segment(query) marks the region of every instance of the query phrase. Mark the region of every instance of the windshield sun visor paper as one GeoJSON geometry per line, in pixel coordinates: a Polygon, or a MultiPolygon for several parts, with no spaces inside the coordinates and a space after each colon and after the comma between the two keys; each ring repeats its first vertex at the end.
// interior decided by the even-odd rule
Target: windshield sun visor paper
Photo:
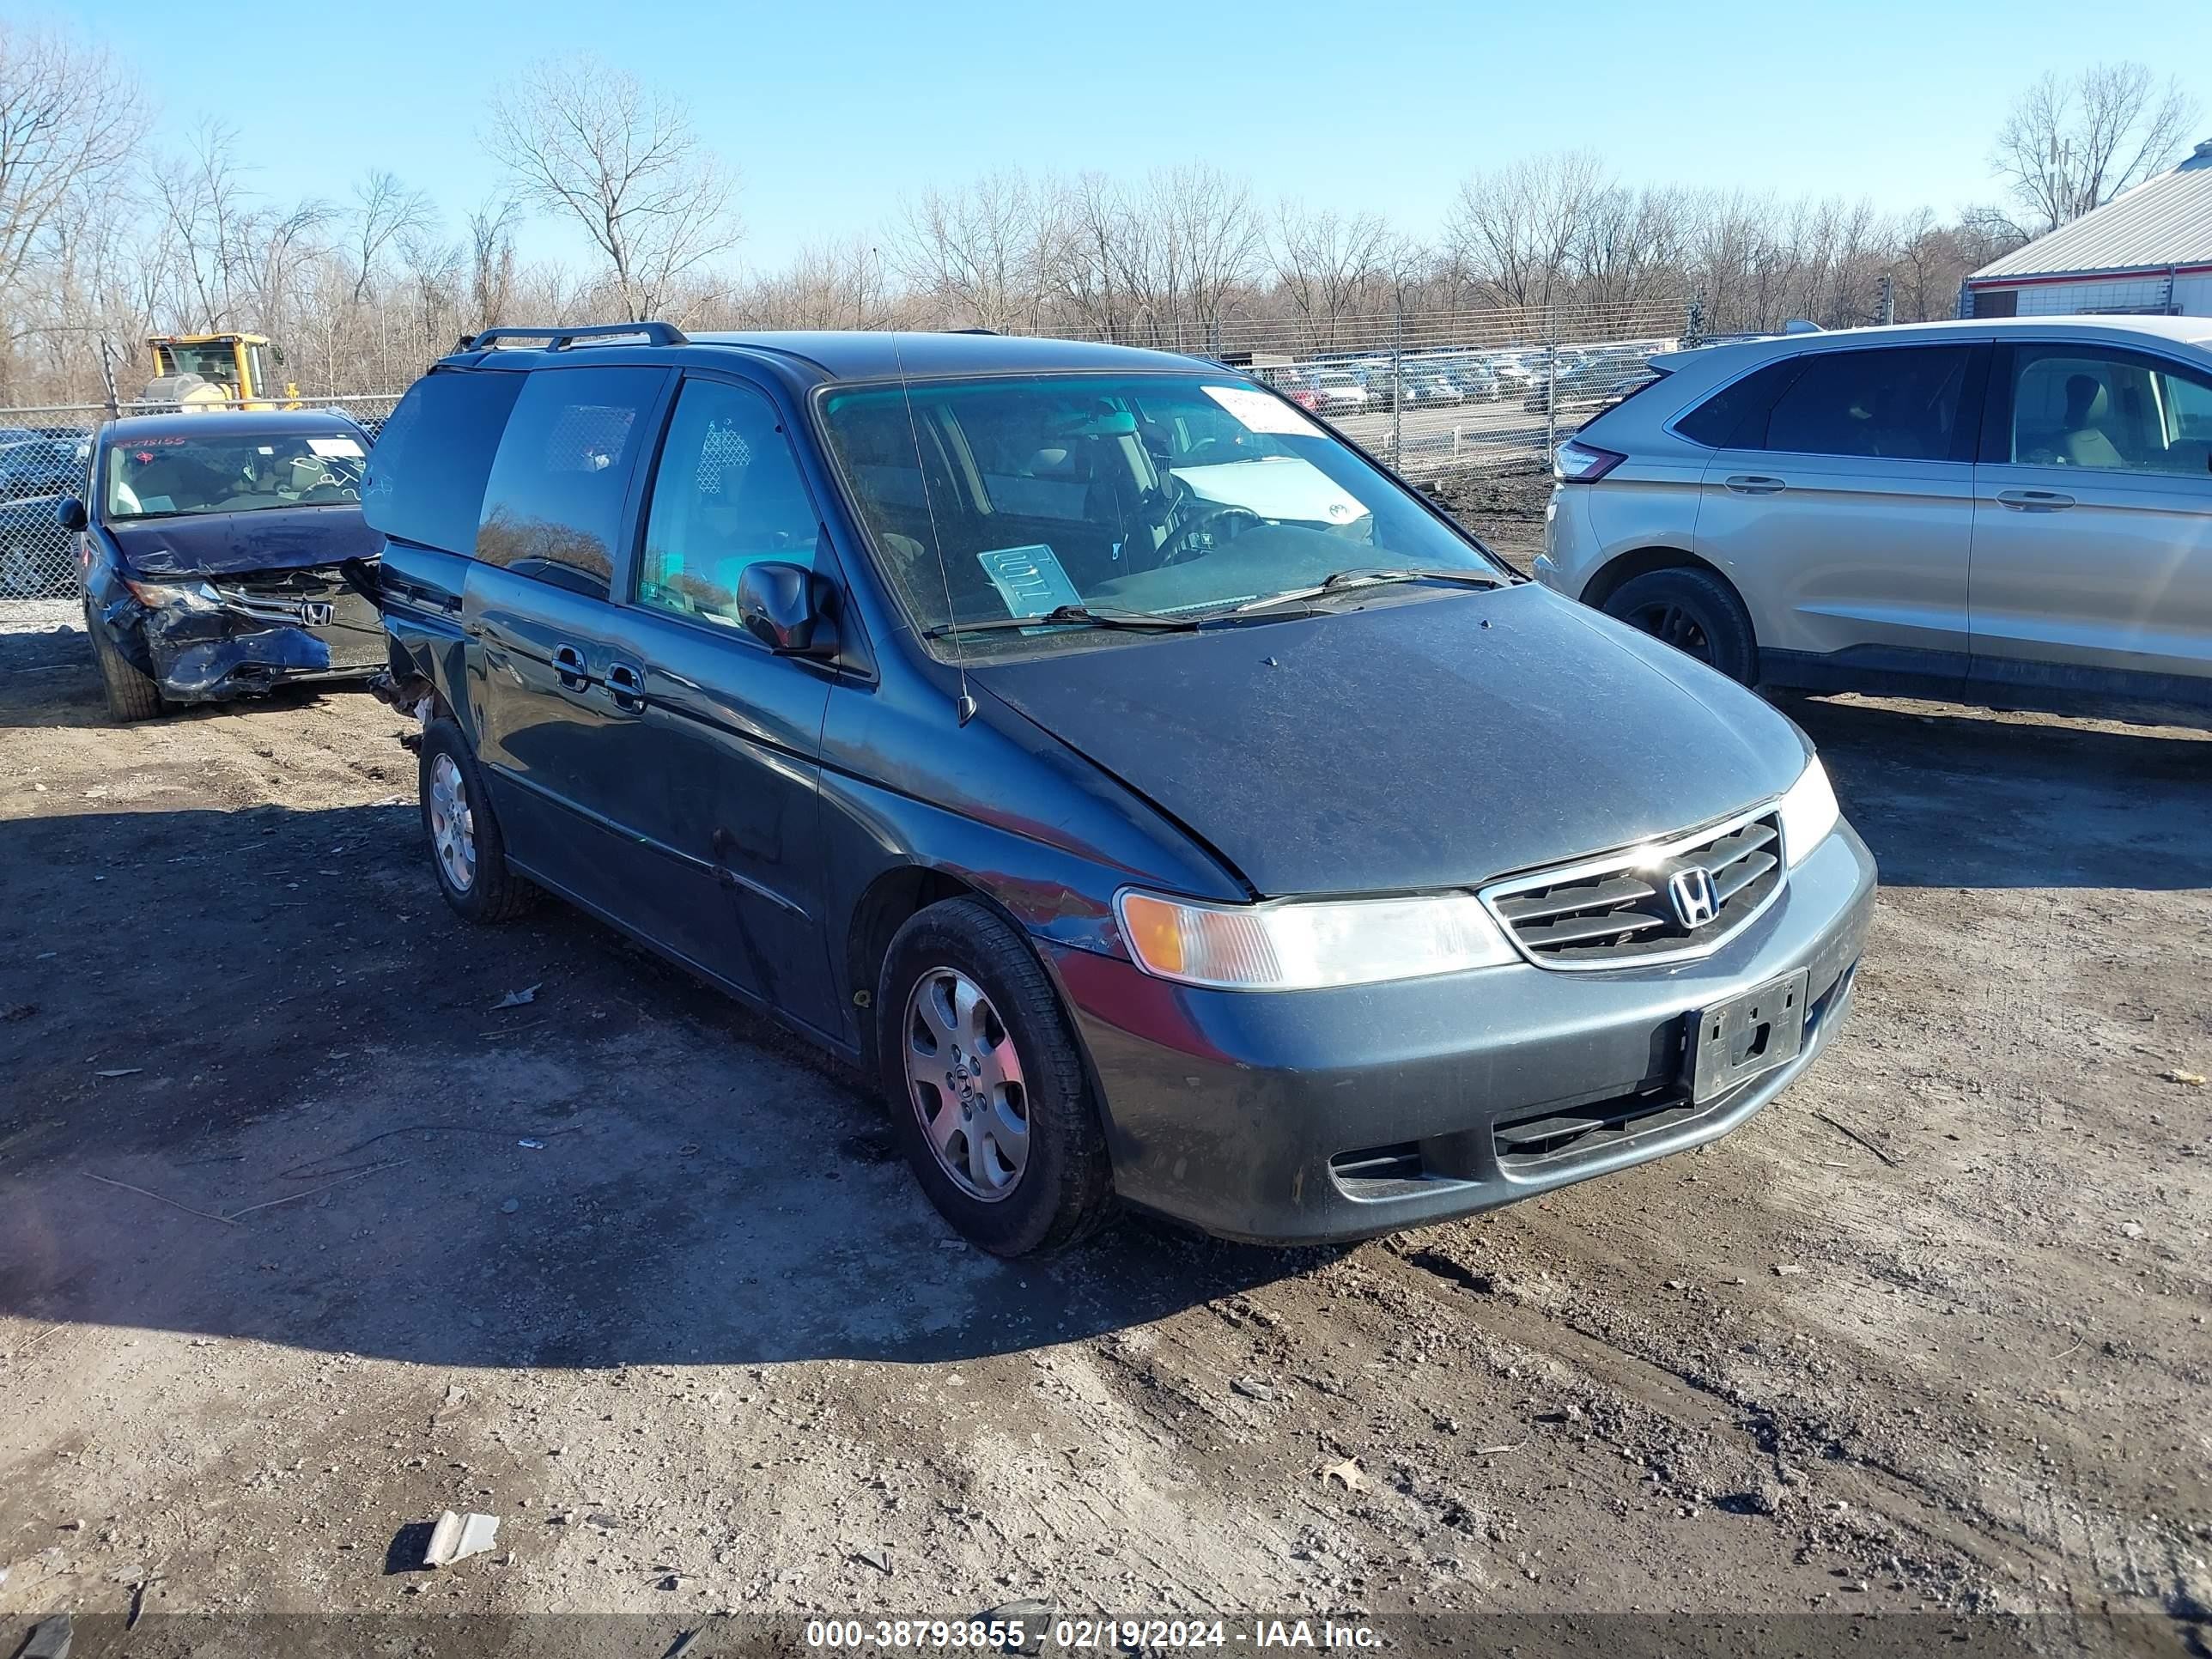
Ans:
{"type": "Polygon", "coordinates": [[[1293,404],[1253,387],[1206,385],[1200,389],[1251,432],[1305,436],[1320,436],[1319,428],[1293,404]]]}
{"type": "Polygon", "coordinates": [[[1041,616],[1064,606],[1081,606],[1083,598],[1048,545],[1036,544],[981,551],[975,557],[1013,616],[1041,616]]]}

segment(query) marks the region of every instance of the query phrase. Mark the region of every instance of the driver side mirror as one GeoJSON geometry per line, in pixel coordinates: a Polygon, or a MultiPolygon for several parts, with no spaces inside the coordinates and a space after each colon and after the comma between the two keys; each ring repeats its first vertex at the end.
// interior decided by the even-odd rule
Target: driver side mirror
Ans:
{"type": "Polygon", "coordinates": [[[744,629],[776,654],[820,659],[836,655],[838,647],[836,629],[825,607],[827,586],[805,566],[781,561],[763,561],[748,565],[740,575],[738,591],[738,614],[744,629]]]}
{"type": "Polygon", "coordinates": [[[82,532],[88,526],[88,515],[84,502],[75,496],[65,496],[58,501],[55,508],[56,520],[65,531],[82,532]]]}

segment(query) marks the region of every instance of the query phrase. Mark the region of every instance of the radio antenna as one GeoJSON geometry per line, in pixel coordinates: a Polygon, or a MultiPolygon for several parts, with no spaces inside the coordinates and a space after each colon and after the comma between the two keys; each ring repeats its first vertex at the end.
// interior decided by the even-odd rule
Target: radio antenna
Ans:
{"type": "Polygon", "coordinates": [[[899,344],[897,330],[889,332],[934,552],[945,594],[948,636],[953,646],[960,690],[956,708],[958,726],[964,726],[977,713],[977,704],[969,691],[964,661],[964,648],[954,617],[949,574],[935,517],[910,390],[899,344]]]}

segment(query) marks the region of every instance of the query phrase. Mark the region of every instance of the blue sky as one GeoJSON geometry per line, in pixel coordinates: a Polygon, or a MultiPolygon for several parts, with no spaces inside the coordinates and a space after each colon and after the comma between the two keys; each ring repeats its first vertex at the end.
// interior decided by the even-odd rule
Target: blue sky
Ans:
{"type": "MultiPolygon", "coordinates": [[[[1259,194],[1383,212],[1407,232],[1433,234],[1459,179],[1473,169],[1549,148],[1595,149],[1625,179],[1871,198],[1881,207],[1954,209],[2000,194],[1987,165],[1991,138],[2012,96],[2044,70],[2132,57],[2180,76],[2212,118],[2212,6],[2100,15],[2073,0],[2017,0],[1997,11],[1963,0],[1723,0],[1684,9],[1594,0],[1564,6],[1406,3],[1178,4],[1158,12],[1060,5],[820,0],[777,4],[544,0],[526,9],[474,0],[384,0],[288,21],[264,0],[191,0],[154,29],[142,15],[65,0],[52,10],[136,61],[160,96],[165,135],[179,137],[206,113],[231,122],[260,189],[344,199],[351,180],[376,166],[431,191],[453,222],[498,182],[477,140],[486,92],[506,64],[583,44],[690,100],[703,132],[743,172],[741,264],[773,268],[807,241],[884,224],[902,196],[1000,166],[1137,175],[1152,167],[1200,158],[1249,179],[1259,194]],[[239,79],[217,72],[221,42],[253,65],[239,79]],[[241,84],[278,93],[248,101],[241,84]]],[[[574,255],[578,244],[542,222],[524,233],[525,252],[574,255]]]]}

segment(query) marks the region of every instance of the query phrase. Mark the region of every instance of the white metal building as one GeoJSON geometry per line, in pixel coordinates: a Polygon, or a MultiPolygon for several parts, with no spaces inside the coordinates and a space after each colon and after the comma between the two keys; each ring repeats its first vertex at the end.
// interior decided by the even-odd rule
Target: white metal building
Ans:
{"type": "Polygon", "coordinates": [[[2212,316],[2212,140],[2206,140],[2174,169],[2148,180],[2105,205],[1971,274],[1962,286],[1960,315],[1972,317],[2121,313],[2212,316]]]}

